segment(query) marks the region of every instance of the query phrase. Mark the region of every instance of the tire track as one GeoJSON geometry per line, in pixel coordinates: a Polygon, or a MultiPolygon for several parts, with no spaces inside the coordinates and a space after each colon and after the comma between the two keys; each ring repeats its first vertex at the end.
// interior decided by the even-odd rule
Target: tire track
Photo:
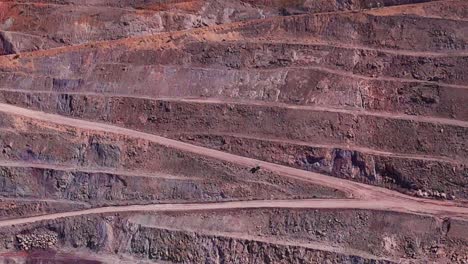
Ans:
{"type": "Polygon", "coordinates": [[[96,214],[129,213],[127,212],[187,212],[206,211],[229,210],[252,209],[352,209],[377,210],[388,211],[445,217],[449,216],[457,218],[468,219],[468,208],[458,207],[446,205],[441,205],[418,203],[403,203],[399,200],[392,201],[384,200],[376,201],[336,199],[328,200],[314,199],[316,200],[301,200],[249,201],[224,202],[220,203],[164,204],[117,206],[113,206],[60,213],[6,220],[0,221],[0,227],[5,227],[35,223],[36,222],[56,220],[62,218],[75,217],[96,214]]]}
{"type": "MultiPolygon", "coordinates": [[[[277,143],[284,143],[294,145],[318,148],[333,149],[342,149],[352,151],[357,151],[366,154],[396,158],[419,160],[427,161],[442,162],[454,164],[464,164],[468,165],[468,163],[464,161],[457,161],[452,158],[439,157],[422,155],[398,153],[373,149],[354,145],[325,144],[314,144],[302,141],[286,139],[265,137],[266,136],[258,137],[258,136],[235,133],[181,133],[181,135],[191,135],[214,136],[226,136],[243,139],[248,139],[261,141],[265,141],[277,143]]],[[[178,133],[173,135],[179,135],[178,133]]]]}
{"type": "Polygon", "coordinates": [[[95,174],[110,174],[123,176],[130,177],[140,177],[162,179],[168,180],[195,181],[203,181],[204,179],[199,178],[178,176],[166,174],[159,172],[152,173],[136,171],[129,171],[117,169],[95,168],[82,167],[78,166],[71,165],[36,163],[21,161],[14,161],[0,160],[0,167],[6,167],[23,168],[27,167],[31,168],[46,169],[57,170],[71,172],[81,172],[95,174]]]}
{"type": "MultiPolygon", "coordinates": [[[[190,98],[168,97],[154,97],[129,95],[108,93],[84,92],[63,92],[41,91],[18,90],[12,89],[0,89],[0,91],[23,93],[49,94],[60,95],[65,94],[104,97],[118,97],[131,98],[172,102],[195,103],[198,104],[226,104],[248,106],[254,106],[289,109],[294,110],[299,110],[319,112],[325,112],[346,114],[358,116],[368,116],[392,119],[443,125],[457,126],[459,127],[468,128],[468,121],[427,116],[419,116],[388,112],[378,111],[358,110],[354,109],[336,108],[322,106],[306,105],[295,105],[277,102],[270,102],[250,100],[239,100],[212,98],[190,98]]],[[[0,103],[0,106],[14,107],[14,106],[3,103],[0,103]]]]}
{"type": "Polygon", "coordinates": [[[260,166],[264,169],[277,173],[283,176],[314,183],[326,187],[338,189],[350,194],[353,198],[368,199],[378,199],[385,198],[411,200],[418,202],[441,204],[456,204],[451,202],[430,201],[405,195],[383,188],[340,179],[325,175],[306,171],[263,161],[231,154],[170,139],[155,135],[124,128],[118,126],[70,118],[58,115],[35,111],[6,104],[0,103],[0,112],[2,112],[16,116],[21,116],[42,122],[49,123],[61,126],[106,133],[123,135],[128,137],[144,139],[169,148],[173,148],[182,151],[233,163],[250,168],[260,166]]]}
{"type": "MultiPolygon", "coordinates": [[[[115,40],[91,41],[83,44],[79,44],[29,52],[20,53],[23,58],[29,58],[39,56],[50,56],[58,54],[62,52],[75,52],[85,48],[105,47],[110,48],[113,46],[121,45],[126,46],[136,46],[150,42],[163,46],[173,46],[172,40],[179,38],[190,36],[195,37],[203,37],[203,33],[216,33],[220,31],[225,31],[229,30],[233,31],[240,28],[248,26],[254,26],[261,22],[272,22],[275,20],[285,18],[282,16],[273,16],[268,18],[254,19],[246,21],[239,21],[200,28],[195,28],[184,30],[139,36],[128,37],[115,40]]],[[[296,15],[292,17],[314,16],[340,14],[355,14],[353,13],[371,14],[369,10],[365,9],[358,10],[352,10],[312,13],[296,15]]],[[[423,6],[432,2],[439,2],[439,0],[435,0],[423,3],[399,5],[401,7],[409,7],[407,8],[423,6]]],[[[430,56],[431,53],[434,56],[440,56],[440,54],[449,54],[454,55],[454,53],[448,52],[423,52],[420,56],[430,56]]],[[[417,54],[417,51],[404,51],[403,54],[417,54]]],[[[0,56],[0,59],[5,57],[9,59],[15,57],[15,55],[7,55],[5,56],[0,56]]],[[[378,52],[381,49],[369,47],[369,49],[373,49],[378,52]]],[[[379,8],[382,9],[390,8],[391,6],[379,8]]],[[[392,52],[399,52],[399,50],[395,50],[392,52]]],[[[439,20],[444,18],[435,18],[439,20]]],[[[8,1],[4,3],[12,3],[8,1]]]]}

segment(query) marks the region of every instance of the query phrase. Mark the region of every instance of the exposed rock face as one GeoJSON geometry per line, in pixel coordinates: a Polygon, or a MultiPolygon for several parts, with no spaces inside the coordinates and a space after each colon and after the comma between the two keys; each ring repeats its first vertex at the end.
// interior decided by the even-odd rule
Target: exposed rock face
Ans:
{"type": "MultiPolygon", "coordinates": [[[[4,231],[3,241],[12,246],[22,247],[25,235],[16,235],[22,238],[16,241],[9,237],[18,232],[31,234],[27,241],[43,240],[50,237],[64,248],[78,248],[85,247],[104,255],[117,252],[123,256],[136,257],[143,260],[164,261],[171,263],[198,263],[208,261],[214,263],[224,262],[229,263],[263,263],[269,261],[275,263],[298,263],[305,261],[312,263],[321,263],[325,261],[332,263],[393,263],[404,258],[415,260],[419,258],[428,259],[443,255],[462,264],[464,258],[456,252],[467,246],[467,238],[451,229],[465,229],[466,222],[452,221],[441,222],[430,217],[376,211],[348,210],[340,212],[329,211],[285,210],[242,210],[210,212],[146,214],[125,214],[93,216],[62,219],[49,224],[46,231],[40,224],[4,231]],[[390,253],[394,258],[384,258],[390,253]]],[[[58,248],[54,241],[50,248],[58,248]]]]}
{"type": "Polygon", "coordinates": [[[0,55],[3,55],[12,54],[16,53],[14,45],[10,42],[9,36],[8,34],[4,32],[0,32],[0,55]]]}
{"type": "Polygon", "coordinates": [[[258,0],[5,0],[0,2],[0,263],[468,263],[468,58],[468,2],[463,0],[258,0]]]}

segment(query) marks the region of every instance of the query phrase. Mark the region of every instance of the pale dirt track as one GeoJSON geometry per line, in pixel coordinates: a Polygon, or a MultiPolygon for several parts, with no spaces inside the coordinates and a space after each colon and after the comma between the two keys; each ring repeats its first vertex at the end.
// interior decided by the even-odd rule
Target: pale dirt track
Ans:
{"type": "MultiPolygon", "coordinates": [[[[0,112],[33,120],[35,124],[63,132],[65,128],[72,128],[77,130],[118,135],[125,137],[145,140],[183,152],[206,157],[241,166],[247,169],[257,166],[281,176],[339,190],[345,193],[347,199],[307,199],[231,201],[227,202],[175,203],[168,201],[164,204],[112,206],[93,208],[89,204],[64,200],[0,198],[0,201],[14,201],[77,204],[91,209],[68,209],[72,211],[4,220],[0,220],[0,228],[5,228],[73,217],[83,217],[99,214],[165,212],[195,212],[233,210],[276,209],[303,209],[366,210],[385,211],[430,216],[441,219],[452,218],[468,220],[468,203],[461,201],[457,202],[422,199],[402,194],[385,188],[363,184],[228,153],[109,124],[94,122],[31,110],[6,104],[0,103],[0,112]]],[[[69,94],[100,96],[131,97],[154,100],[163,100],[196,104],[221,104],[283,108],[296,111],[325,112],[350,115],[354,117],[375,117],[385,119],[405,120],[410,122],[454,126],[468,129],[468,121],[426,116],[413,116],[404,114],[315,106],[237,100],[189,98],[155,98],[127,95],[80,92],[70,92],[69,94]]],[[[143,46],[157,45],[166,45],[166,39],[171,39],[189,34],[204,40],[212,32],[240,29],[248,25],[254,26],[258,22],[263,23],[265,19],[223,24],[218,26],[123,38],[118,40],[105,40],[20,54],[22,59],[56,54],[96,48],[109,49],[134,45],[144,41],[143,46]]],[[[342,247],[324,242],[314,242],[308,243],[297,240],[271,236],[258,236],[246,233],[234,233],[206,230],[198,230],[183,226],[172,229],[168,227],[155,225],[154,228],[176,231],[199,232],[209,236],[225,237],[231,239],[256,241],[278,245],[302,247],[377,260],[386,260],[397,263],[407,263],[402,259],[389,259],[354,248],[342,247]]],[[[154,173],[96,168],[85,168],[78,166],[63,164],[41,164],[24,161],[0,161],[0,167],[35,168],[96,173],[107,173],[125,176],[148,177],[173,180],[201,180],[195,178],[170,175],[158,172],[154,173]]],[[[440,52],[384,49],[335,43],[318,42],[309,44],[379,52],[396,55],[420,57],[468,57],[468,52],[440,52]]],[[[323,144],[312,146],[327,148],[340,148],[363,152],[368,154],[415,160],[467,164],[468,160],[462,158],[457,160],[444,157],[395,153],[357,146],[323,144]]],[[[465,84],[445,84],[433,81],[388,77],[371,77],[319,66],[317,67],[287,67],[299,70],[309,69],[350,78],[408,83],[432,84],[454,89],[468,89],[465,84]]],[[[260,137],[255,135],[233,134],[204,134],[209,135],[224,135],[249,139],[308,146],[307,142],[260,137]]],[[[74,6],[83,9],[113,9],[131,12],[157,13],[157,11],[105,6],[90,6],[74,6]]],[[[14,54],[10,56],[0,56],[0,63],[17,65],[18,61],[14,54]]],[[[304,15],[309,16],[350,13],[355,11],[339,11],[304,15]]],[[[9,89],[0,89],[2,91],[37,93],[52,93],[49,91],[25,91],[9,89]]],[[[360,12],[377,16],[382,15],[375,10],[360,10],[360,12]]],[[[0,3],[34,4],[0,0],[0,3]]],[[[401,9],[417,6],[413,4],[395,7],[401,9]]],[[[62,6],[44,1],[41,5],[62,6]]],[[[264,40],[252,38],[250,42],[260,43],[264,40]]],[[[450,18],[425,16],[429,18],[450,20],[450,18]]],[[[266,20],[274,22],[279,17],[271,17],[266,20]]],[[[111,257],[102,258],[107,263],[111,257]]],[[[217,70],[207,66],[206,70],[217,70]]],[[[264,43],[271,43],[275,40],[268,40],[264,43]]],[[[429,2],[416,5],[429,5],[429,2]]],[[[242,42],[250,41],[242,38],[242,42]]],[[[16,34],[30,35],[18,32],[16,34]]],[[[121,259],[113,262],[120,263],[121,259]]],[[[283,40],[278,41],[284,44],[283,40]]]]}
{"type": "Polygon", "coordinates": [[[164,212],[221,210],[244,209],[264,209],[273,208],[296,209],[355,209],[388,211],[428,215],[432,215],[442,217],[451,217],[468,219],[468,208],[450,206],[436,205],[431,203],[417,202],[412,202],[404,203],[400,200],[396,199],[392,200],[385,200],[371,201],[367,200],[327,199],[317,199],[313,200],[273,200],[243,201],[210,203],[182,204],[161,204],[141,205],[119,206],[105,207],[68,212],[0,221],[0,227],[5,227],[32,223],[41,221],[54,220],[67,217],[73,217],[97,214],[115,213],[136,212],[164,212]]]}
{"type": "Polygon", "coordinates": [[[430,161],[437,162],[443,162],[455,164],[466,164],[466,161],[461,161],[459,162],[452,158],[431,156],[412,154],[397,153],[393,152],[378,150],[354,145],[346,144],[326,144],[322,143],[318,144],[313,144],[303,141],[286,139],[263,136],[259,136],[247,134],[237,133],[216,133],[218,132],[211,133],[207,133],[202,132],[198,133],[182,133],[178,134],[176,133],[173,135],[210,136],[223,136],[236,138],[241,139],[269,142],[274,143],[279,143],[316,148],[333,149],[345,149],[345,150],[361,152],[370,155],[383,156],[388,157],[405,159],[412,160],[430,161]]]}
{"type": "MultiPolygon", "coordinates": [[[[397,263],[401,263],[404,259],[392,259],[384,257],[373,255],[367,252],[358,249],[346,247],[341,247],[324,242],[303,242],[285,239],[280,238],[282,237],[269,236],[261,235],[263,236],[244,234],[246,233],[224,232],[215,231],[207,230],[203,230],[203,234],[206,235],[216,237],[224,237],[230,239],[253,241],[277,245],[298,247],[329,252],[332,252],[340,254],[351,255],[369,259],[382,260],[392,261],[397,263]]],[[[151,226],[150,227],[163,229],[166,230],[178,232],[200,232],[200,230],[187,228],[171,228],[164,226],[159,226],[151,226]]],[[[144,224],[136,222],[138,224],[144,224]]]]}
{"type": "MultiPolygon", "coordinates": [[[[279,69],[286,70],[313,70],[344,77],[370,81],[400,82],[403,83],[417,83],[440,86],[453,89],[460,89],[467,90],[468,86],[464,85],[440,82],[411,78],[407,78],[384,76],[368,76],[347,71],[321,66],[290,66],[286,67],[282,67],[265,69],[252,69],[260,72],[268,72],[275,71],[279,69]]],[[[190,67],[191,69],[206,70],[219,70],[219,68],[213,67],[190,67]]],[[[178,67],[183,68],[182,66],[168,65],[160,65],[166,67],[178,67]]],[[[464,57],[462,58],[468,57],[468,54],[462,54],[464,55],[456,54],[459,56],[464,57]]],[[[238,70],[253,70],[250,68],[242,68],[238,70]]],[[[54,76],[39,75],[42,77],[52,77],[54,76]]],[[[20,73],[22,72],[10,71],[12,73],[20,73]]],[[[45,51],[51,51],[55,49],[50,49],[45,51]]],[[[39,52],[37,51],[31,53],[34,54],[39,52]]],[[[375,50],[378,52],[382,52],[381,50],[375,50]]],[[[1,59],[2,56],[0,56],[0,62],[2,62],[1,59]]],[[[27,34],[20,33],[20,34],[27,35],[27,34]]],[[[410,56],[415,56],[414,54],[410,56]]]]}
{"type": "Polygon", "coordinates": [[[33,119],[66,127],[71,126],[79,129],[123,135],[134,138],[141,138],[164,146],[199,155],[234,163],[249,168],[259,165],[262,169],[274,172],[284,176],[309,182],[326,187],[338,189],[348,194],[350,198],[362,198],[374,196],[376,192],[380,194],[387,193],[388,195],[401,197],[402,194],[378,187],[372,187],[368,185],[336,178],[276,164],[236,155],[223,152],[182,142],[151,134],[125,128],[113,125],[71,118],[59,115],[46,113],[27,109],[6,104],[0,103],[0,112],[27,117],[33,119]]]}
{"type": "Polygon", "coordinates": [[[428,215],[439,217],[454,217],[468,219],[468,208],[453,202],[420,199],[382,188],[340,179],[276,164],[239,156],[189,144],[146,133],[111,125],[75,119],[22,108],[6,104],[0,104],[0,112],[16,115],[62,126],[92,131],[123,135],[128,137],[144,139],[171,148],[240,165],[249,168],[259,165],[265,170],[271,171],[285,177],[288,177],[343,191],[352,199],[308,200],[273,200],[188,204],[171,204],[135,205],[116,207],[107,207],[71,212],[60,213],[12,220],[0,221],[0,227],[31,223],[39,221],[92,214],[141,211],[191,211],[259,208],[274,208],[357,209],[390,211],[428,215]]]}
{"type": "MultiPolygon", "coordinates": [[[[190,35],[203,38],[205,33],[214,33],[222,31],[234,30],[234,31],[246,26],[254,26],[259,23],[263,23],[267,21],[273,22],[279,19],[284,19],[284,17],[273,16],[268,18],[256,19],[245,21],[240,21],[213,26],[169,32],[165,32],[147,35],[126,37],[116,40],[91,41],[86,43],[66,46],[37,51],[25,52],[21,53],[22,58],[46,57],[68,52],[75,52],[83,49],[94,48],[114,48],[120,45],[128,46],[137,45],[154,42],[153,45],[167,45],[167,39],[173,39],[190,35]]],[[[395,54],[410,56],[429,57],[452,56],[466,56],[465,52],[435,52],[425,51],[384,49],[352,45],[348,45],[341,43],[324,43],[329,46],[343,47],[357,49],[364,49],[395,54]]],[[[323,12],[308,14],[297,15],[294,17],[309,16],[316,16],[338,14],[353,14],[357,10],[345,10],[341,11],[323,12]]],[[[436,4],[441,0],[434,0],[423,3],[399,5],[395,7],[403,8],[404,7],[409,9],[426,5],[436,4]]],[[[9,64],[16,55],[5,55],[0,57],[0,64],[9,64]]],[[[89,5],[76,7],[85,7],[104,8],[121,9],[127,11],[134,11],[137,9],[129,9],[117,7],[104,7],[89,5]]],[[[0,1],[0,3],[25,5],[29,3],[13,1],[0,1]]],[[[364,9],[357,13],[379,15],[371,13],[376,11],[364,9]]],[[[31,5],[37,4],[61,6],[57,3],[37,2],[31,5]]],[[[151,10],[139,10],[145,12],[155,12],[151,10]]],[[[447,19],[442,17],[432,17],[435,19],[447,19]]],[[[451,2],[457,2],[460,0],[447,0],[451,2]]],[[[381,9],[393,8],[388,6],[381,9]]],[[[66,4],[62,6],[74,6],[66,4]]],[[[324,44],[321,40],[318,44],[324,44]]],[[[243,39],[243,41],[248,41],[248,39],[243,39]]],[[[456,20],[460,22],[465,20],[456,20]]],[[[421,15],[417,17],[425,17],[421,15]]]]}
{"type": "Polygon", "coordinates": [[[176,102],[200,104],[226,104],[246,106],[255,106],[262,107],[281,108],[293,110],[300,110],[318,112],[324,112],[346,114],[357,116],[369,116],[388,119],[403,120],[414,122],[447,125],[468,128],[468,121],[427,116],[419,116],[395,113],[379,111],[379,112],[364,110],[338,108],[310,105],[296,105],[284,103],[249,100],[236,100],[220,98],[195,98],[165,97],[155,97],[131,95],[107,93],[85,92],[66,92],[66,93],[46,91],[35,91],[8,89],[4,89],[0,88],[0,91],[37,94],[53,94],[57,95],[64,94],[103,97],[118,97],[133,98],[149,100],[156,100],[172,102],[176,102]]]}
{"type": "Polygon", "coordinates": [[[188,177],[172,175],[167,174],[159,172],[151,173],[146,172],[132,171],[117,169],[88,168],[72,165],[35,163],[20,161],[12,161],[0,160],[0,167],[30,168],[48,169],[52,170],[71,171],[77,171],[86,173],[97,174],[113,174],[122,176],[133,177],[142,177],[162,179],[171,180],[179,180],[183,181],[188,180],[195,181],[199,181],[203,180],[202,178],[188,177]]]}

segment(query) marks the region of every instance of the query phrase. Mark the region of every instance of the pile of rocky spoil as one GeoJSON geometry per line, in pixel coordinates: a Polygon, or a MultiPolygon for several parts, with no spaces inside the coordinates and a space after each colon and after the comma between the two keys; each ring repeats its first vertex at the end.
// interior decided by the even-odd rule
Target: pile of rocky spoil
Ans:
{"type": "Polygon", "coordinates": [[[431,197],[446,200],[446,199],[450,200],[454,200],[456,198],[455,195],[451,194],[447,195],[446,193],[437,191],[438,190],[429,190],[425,191],[420,189],[415,192],[415,196],[420,197],[431,197]]]}
{"type": "Polygon", "coordinates": [[[56,244],[58,240],[58,235],[54,233],[50,232],[45,232],[43,233],[21,234],[20,234],[16,236],[18,244],[18,247],[23,250],[40,249],[46,249],[50,248],[56,244]]]}

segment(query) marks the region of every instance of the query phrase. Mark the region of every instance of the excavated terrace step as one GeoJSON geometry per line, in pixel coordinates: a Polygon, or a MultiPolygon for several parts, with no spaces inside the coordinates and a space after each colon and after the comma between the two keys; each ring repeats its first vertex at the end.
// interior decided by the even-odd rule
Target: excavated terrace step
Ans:
{"type": "Polygon", "coordinates": [[[5,197],[34,197],[42,199],[67,199],[88,202],[94,204],[116,204],[140,203],[178,201],[214,201],[263,198],[268,199],[280,198],[321,197],[343,197],[348,196],[332,187],[324,187],[297,179],[284,177],[280,174],[267,171],[251,172],[252,167],[245,167],[187,154],[140,140],[123,140],[118,137],[104,137],[97,134],[84,136],[79,139],[63,134],[32,133],[3,130],[1,142],[2,153],[1,158],[5,161],[0,163],[3,167],[1,191],[5,197]]]}
{"type": "Polygon", "coordinates": [[[176,133],[167,136],[186,142],[235,154],[315,172],[322,173],[337,177],[385,187],[416,195],[418,190],[425,192],[430,191],[427,195],[433,198],[444,196],[448,198],[468,198],[468,192],[467,186],[468,165],[455,162],[451,159],[443,159],[414,155],[406,155],[378,151],[345,145],[330,145],[322,144],[316,145],[298,141],[290,141],[277,138],[254,137],[250,135],[240,134],[224,134],[196,133],[192,134],[176,133]],[[435,191],[444,193],[443,195],[435,193],[435,191]]]}
{"type": "Polygon", "coordinates": [[[129,128],[162,135],[180,132],[195,133],[202,131],[209,133],[242,133],[260,137],[274,137],[286,140],[296,140],[310,143],[351,144],[356,146],[406,154],[447,157],[464,163],[468,154],[466,145],[468,132],[468,122],[442,118],[422,117],[381,112],[373,112],[310,106],[303,106],[247,101],[204,99],[183,99],[171,98],[155,100],[147,98],[93,95],[43,94],[28,100],[7,101],[20,106],[73,117],[116,124],[129,128]]]}
{"type": "MultiPolygon", "coordinates": [[[[203,146],[257,159],[348,179],[381,186],[415,194],[418,189],[442,192],[449,198],[453,195],[456,199],[467,198],[466,181],[467,165],[448,158],[385,152],[344,145],[316,145],[304,142],[285,140],[280,138],[268,140],[265,136],[257,138],[240,134],[223,134],[194,132],[182,134],[178,130],[165,134],[172,138],[203,146]]],[[[118,142],[118,137],[102,137],[97,134],[74,139],[71,135],[43,130],[38,126],[26,127],[27,131],[6,129],[6,127],[15,127],[12,120],[2,131],[2,139],[3,159],[18,160],[28,160],[42,163],[47,162],[52,164],[84,168],[103,167],[136,171],[163,171],[177,175],[195,176],[205,180],[212,176],[213,182],[224,174],[229,178],[236,178],[243,174],[250,175],[247,168],[244,172],[236,170],[231,175],[212,165],[185,157],[174,164],[181,164],[186,170],[178,170],[169,163],[160,161],[167,155],[158,154],[158,147],[152,146],[149,151],[146,147],[132,147],[132,144],[142,145],[132,140],[124,140],[124,144],[118,142]],[[213,173],[198,174],[198,168],[211,171],[214,169],[213,173]]]]}
{"type": "MultiPolygon", "coordinates": [[[[282,180],[271,175],[268,171],[278,166],[258,160],[251,160],[208,149],[199,149],[192,145],[187,145],[148,134],[99,123],[93,123],[31,111],[25,111],[39,114],[39,120],[15,117],[8,124],[16,130],[4,129],[3,152],[3,159],[22,160],[26,159],[57,164],[75,164],[81,166],[102,166],[143,171],[158,171],[174,175],[183,174],[198,177],[211,173],[216,176],[225,175],[230,178],[236,175],[245,175],[248,179],[252,168],[259,165],[266,170],[260,170],[261,176],[272,180],[267,182],[278,185],[282,180]],[[163,144],[175,147],[178,151],[152,144],[152,140],[172,142],[163,144]],[[225,155],[229,156],[229,162],[222,165],[215,160],[225,155]],[[69,127],[72,123],[83,124],[85,130],[69,127]],[[117,132],[117,134],[103,135],[99,127],[107,131],[117,132]],[[129,135],[141,137],[139,140],[133,139],[129,135]],[[72,135],[80,135],[79,140],[74,139],[72,135]],[[45,119],[47,123],[40,121],[42,114],[45,119]],[[99,155],[99,150],[109,154],[99,155]],[[207,160],[202,157],[207,155],[212,158],[207,160]],[[65,134],[59,131],[70,131],[65,134]],[[131,147],[135,143],[139,147],[131,147]],[[77,157],[76,153],[83,153],[77,157]],[[118,134],[121,129],[123,134],[118,134]],[[88,124],[92,124],[88,129],[88,124]]],[[[417,188],[421,185],[412,185],[415,175],[405,169],[412,169],[413,164],[440,166],[449,169],[452,163],[453,179],[445,179],[441,184],[420,186],[429,188],[447,186],[447,189],[439,189],[453,195],[456,189],[458,194],[467,193],[459,184],[463,184],[464,165],[451,162],[441,159],[437,162],[437,157],[394,154],[380,156],[379,152],[374,150],[365,150],[362,155],[375,158],[381,166],[389,166],[382,171],[391,172],[393,176],[401,180],[409,182],[409,188],[417,188]],[[395,164],[402,167],[394,167],[395,164]]],[[[333,178],[324,179],[321,175],[311,174],[304,171],[294,170],[294,176],[282,166],[280,175],[297,180],[304,180],[330,187],[339,189],[352,196],[362,196],[361,190],[365,185],[356,186],[330,183],[333,178]]],[[[441,180],[436,170],[421,170],[425,175],[419,175],[424,183],[424,179],[432,183],[435,178],[441,180]]],[[[247,156],[261,157],[261,151],[257,154],[248,154],[247,156]]],[[[169,136],[181,131],[173,131],[169,136]]],[[[21,112],[17,107],[14,113],[21,112]]],[[[180,140],[185,138],[175,136],[180,140]]],[[[356,177],[354,180],[363,180],[356,177]]],[[[332,181],[342,182],[337,179],[332,181]]]]}
{"type": "MultiPolygon", "coordinates": [[[[329,1],[326,5],[317,5],[306,8],[303,4],[291,3],[280,6],[247,5],[242,1],[234,1],[212,0],[210,1],[176,1],[172,3],[165,2],[161,5],[134,1],[127,3],[114,3],[107,1],[110,6],[131,7],[139,7],[140,11],[127,8],[114,8],[94,2],[80,4],[75,1],[69,5],[58,4],[54,1],[42,2],[28,1],[30,2],[6,1],[0,2],[0,10],[6,10],[0,16],[0,29],[2,33],[0,55],[10,54],[84,43],[92,41],[109,40],[141,35],[147,35],[163,32],[176,31],[246,20],[259,19],[267,17],[293,14],[348,10],[358,10],[376,6],[380,1],[370,0],[366,3],[343,5],[329,1]],[[144,6],[153,10],[140,10],[144,6]]],[[[400,0],[387,5],[406,4],[410,1],[400,0]]]]}
{"type": "Polygon", "coordinates": [[[217,177],[209,175],[203,178],[196,178],[184,176],[178,176],[166,177],[156,174],[142,176],[137,172],[121,172],[113,170],[91,169],[63,165],[57,166],[50,164],[37,164],[29,162],[22,162],[0,161],[0,197],[17,198],[26,197],[30,199],[36,199],[65,200],[88,203],[93,207],[118,205],[160,203],[203,202],[217,202],[239,200],[269,199],[328,198],[341,198],[345,196],[334,190],[303,183],[272,184],[256,175],[252,175],[248,180],[240,174],[228,179],[221,176],[217,177]]]}
{"type": "Polygon", "coordinates": [[[165,261],[175,261],[179,259],[189,259],[194,262],[204,261],[218,258],[216,252],[223,252],[223,257],[228,262],[232,259],[240,259],[253,262],[274,261],[278,255],[282,260],[309,259],[312,263],[318,259],[326,258],[332,263],[339,263],[351,261],[378,263],[392,263],[382,259],[388,259],[401,263],[416,261],[429,261],[442,262],[451,257],[460,258],[455,252],[464,246],[452,230],[463,228],[463,222],[451,219],[443,221],[429,217],[376,211],[356,210],[313,210],[264,209],[260,210],[217,211],[166,213],[135,212],[131,215],[126,213],[112,214],[93,214],[81,216],[62,218],[49,223],[47,229],[41,228],[41,223],[36,223],[6,228],[1,231],[3,239],[6,243],[18,233],[40,235],[51,234],[60,238],[56,243],[57,247],[74,243],[79,250],[91,247],[100,251],[105,256],[108,251],[146,259],[150,258],[165,261]],[[446,254],[437,254],[433,251],[432,243],[437,243],[446,254]],[[249,231],[249,237],[237,234],[235,230],[249,231]],[[383,232],[373,232],[374,227],[383,225],[383,232]],[[345,228],[347,233],[337,232],[345,228]],[[184,251],[177,250],[183,246],[184,251]],[[344,253],[342,247],[348,248],[344,253]],[[140,243],[136,241],[149,241],[140,243]]]}
{"type": "MultiPolygon", "coordinates": [[[[17,5],[11,6],[11,3],[3,3],[5,9],[10,10],[11,15],[5,13],[3,25],[0,29],[4,31],[2,40],[3,46],[1,54],[7,54],[52,48],[91,41],[120,38],[139,35],[146,35],[166,31],[174,31],[243,20],[253,20],[248,22],[228,26],[217,33],[222,33],[228,30],[231,35],[249,36],[253,30],[255,35],[273,39],[279,36],[290,38],[287,32],[294,31],[294,37],[304,37],[304,33],[314,33],[314,38],[318,37],[339,42],[343,41],[339,36],[352,36],[351,43],[400,49],[418,49],[417,44],[424,50],[458,50],[466,48],[466,41],[463,37],[465,31],[462,26],[459,31],[449,27],[454,23],[463,24],[463,20],[451,20],[448,14],[437,17],[429,16],[442,8],[437,6],[438,2],[408,6],[408,9],[414,9],[413,15],[400,16],[396,15],[390,16],[384,12],[362,13],[339,13],[330,14],[294,16],[287,18],[277,17],[279,10],[270,10],[260,11],[256,8],[237,2],[228,1],[227,3],[200,3],[200,12],[193,14],[184,10],[178,13],[168,13],[161,10],[155,17],[144,13],[142,17],[131,10],[121,10],[122,14],[118,15],[117,11],[104,9],[98,12],[97,18],[89,21],[83,20],[79,14],[80,10],[66,6],[48,6],[48,8],[65,9],[61,11],[53,12],[43,5],[17,5]],[[379,33],[386,30],[382,25],[395,24],[405,24],[409,21],[416,24],[415,28],[419,27],[418,32],[408,32],[402,31],[402,36],[391,32],[379,33]],[[367,36],[362,29],[372,27],[378,33],[374,36],[367,36]],[[238,18],[234,13],[226,19],[226,10],[237,10],[240,14],[238,18]],[[422,16],[421,6],[433,7],[427,9],[429,17],[422,16]],[[336,22],[350,24],[349,28],[336,27],[336,22]],[[61,16],[68,8],[74,16],[61,16]],[[415,37],[426,38],[425,42],[415,42],[415,37]],[[25,13],[31,16],[25,15],[14,17],[18,13],[25,13]],[[303,25],[308,25],[306,29],[295,28],[303,25]],[[28,8],[27,12],[21,12],[20,8],[28,8]],[[64,30],[56,25],[65,25],[64,30]],[[33,17],[44,17],[42,21],[33,17]],[[220,10],[224,10],[224,14],[219,14],[220,10]],[[263,17],[271,17],[267,19],[258,19],[263,17]],[[53,21],[61,21],[54,25],[53,21]],[[436,27],[438,32],[432,32],[436,27]],[[43,16],[44,8],[47,10],[43,16]],[[309,20],[313,18],[314,24],[309,20]],[[301,34],[303,30],[308,31],[301,34]],[[328,19],[332,15],[332,20],[328,19]]],[[[362,9],[362,7],[349,6],[339,7],[337,4],[333,10],[362,9]]],[[[454,1],[450,2],[463,8],[465,3],[454,1]]],[[[365,3],[364,6],[374,6],[374,3],[365,3]]],[[[304,13],[314,13],[313,9],[304,13]]],[[[389,4],[402,4],[397,1],[389,4]]],[[[319,8],[316,12],[324,11],[319,8]]],[[[86,10],[86,14],[93,12],[86,10]]]]}

